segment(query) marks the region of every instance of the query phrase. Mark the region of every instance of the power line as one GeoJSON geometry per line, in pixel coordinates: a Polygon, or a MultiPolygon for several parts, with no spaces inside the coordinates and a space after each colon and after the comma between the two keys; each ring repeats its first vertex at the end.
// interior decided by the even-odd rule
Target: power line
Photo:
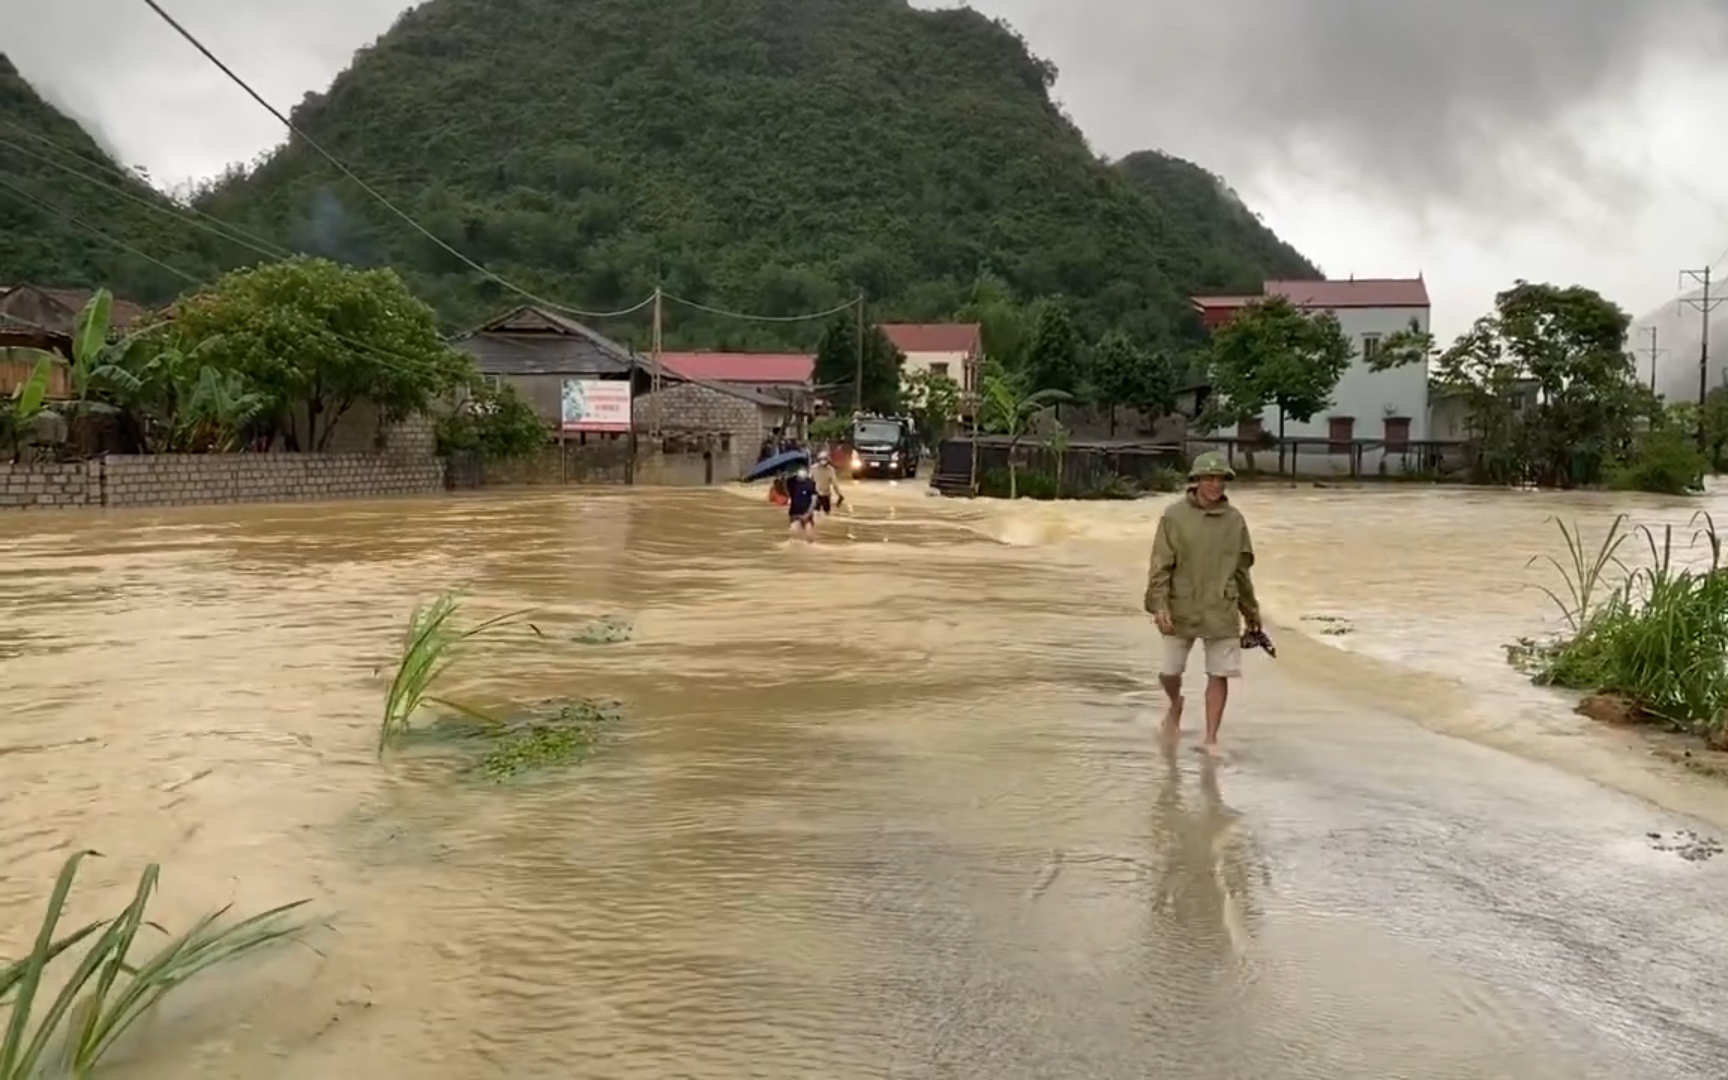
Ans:
{"type": "Polygon", "coordinates": [[[1697,424],[1697,438],[1700,451],[1706,451],[1707,441],[1704,413],[1708,389],[1707,369],[1708,365],[1711,315],[1725,298],[1711,296],[1713,266],[1707,266],[1700,271],[1682,270],[1682,283],[1688,279],[1701,283],[1702,287],[1700,297],[1681,296],[1680,302],[1701,312],[1701,338],[1698,375],[1698,392],[1699,414],[1697,424]]]}
{"type": "MultiPolygon", "coordinates": [[[[100,185],[146,208],[204,230],[214,236],[271,258],[288,259],[297,254],[254,232],[191,205],[149,199],[112,180],[89,173],[1,138],[0,145],[92,184],[100,185]]],[[[785,324],[824,319],[854,308],[863,311],[863,296],[825,310],[788,316],[762,315],[740,312],[705,304],[657,290],[659,298],[721,317],[753,322],[785,324]]],[[[94,159],[1,116],[0,121],[14,132],[123,181],[137,181],[136,175],[110,161],[94,159]]],[[[655,303],[655,294],[629,308],[613,312],[593,313],[537,301],[546,307],[594,318],[606,318],[632,314],[655,303]]],[[[50,209],[86,228],[90,228],[59,209],[50,209]]],[[[182,278],[193,280],[176,268],[164,267],[182,278]]],[[[146,255],[140,255],[162,266],[160,261],[146,255]]],[[[97,231],[104,239],[115,240],[97,231]]]]}
{"type": "MultiPolygon", "coordinates": [[[[24,190],[0,176],[0,186],[45,210],[62,218],[123,250],[155,265],[163,270],[195,287],[206,284],[203,280],[125,242],[84,221],[77,216],[24,190]]],[[[361,352],[368,353],[398,371],[404,370],[402,366],[418,362],[367,342],[360,341],[326,328],[334,339],[361,352]]],[[[54,332],[51,328],[8,314],[4,317],[17,323],[47,332],[54,332]]]]}
{"type": "Polygon", "coordinates": [[[198,278],[166,263],[154,256],[120,240],[85,222],[80,218],[36,196],[1,176],[0,187],[4,187],[19,197],[50,213],[55,214],[109,242],[118,248],[145,260],[193,285],[204,284],[198,278]]]}
{"type": "Polygon", "coordinates": [[[659,295],[664,299],[698,310],[717,315],[747,321],[771,323],[789,323],[811,321],[829,317],[851,309],[860,307],[862,300],[851,300],[832,308],[822,311],[790,316],[778,316],[758,315],[736,312],[707,305],[693,301],[662,291],[659,295]]]}
{"type": "Polygon", "coordinates": [[[579,316],[597,319],[614,318],[635,313],[654,302],[652,296],[628,308],[607,312],[589,311],[555,303],[526,290],[493,272],[453,247],[397,206],[299,128],[284,114],[273,106],[162,7],[156,0],[142,0],[148,7],[226,76],[298,138],[324,158],[341,173],[398,218],[450,255],[481,275],[541,306],[579,316]]]}
{"type": "Polygon", "coordinates": [[[190,208],[166,205],[128,190],[121,184],[82,171],[0,137],[0,145],[20,154],[34,159],[92,184],[107,188],[119,195],[148,209],[176,218],[229,242],[272,258],[281,259],[292,257],[293,253],[239,227],[190,208]],[[185,216],[189,213],[197,213],[199,217],[185,216]]]}

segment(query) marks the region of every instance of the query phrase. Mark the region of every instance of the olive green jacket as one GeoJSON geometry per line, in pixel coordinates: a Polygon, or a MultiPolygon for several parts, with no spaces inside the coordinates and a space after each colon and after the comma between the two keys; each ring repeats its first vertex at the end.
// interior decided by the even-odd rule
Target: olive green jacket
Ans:
{"type": "Polygon", "coordinates": [[[1156,530],[1145,597],[1145,610],[1153,615],[1168,611],[1176,636],[1203,639],[1231,638],[1242,634],[1242,618],[1258,622],[1258,604],[1251,577],[1254,556],[1249,530],[1241,513],[1224,498],[1209,508],[1201,506],[1192,491],[1166,508],[1156,530]]]}

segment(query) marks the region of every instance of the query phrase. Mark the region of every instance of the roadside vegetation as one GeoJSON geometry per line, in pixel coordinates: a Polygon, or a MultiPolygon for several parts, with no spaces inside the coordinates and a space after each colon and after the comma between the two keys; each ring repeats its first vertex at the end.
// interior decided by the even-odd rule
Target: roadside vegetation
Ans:
{"type": "MultiPolygon", "coordinates": [[[[380,760],[391,748],[442,747],[460,752],[466,760],[459,770],[465,775],[500,781],[581,762],[590,754],[598,738],[621,716],[616,703],[587,700],[549,700],[486,711],[441,695],[437,687],[452,667],[464,660],[477,639],[516,627],[546,642],[546,635],[526,619],[527,611],[508,613],[463,626],[458,596],[448,593],[416,608],[409,618],[396,668],[385,694],[377,744],[380,760]]],[[[629,623],[608,616],[585,625],[569,639],[569,644],[602,645],[629,640],[629,623]]]]}
{"type": "Polygon", "coordinates": [[[206,971],[247,959],[274,946],[300,940],[312,923],[291,917],[307,900],[285,904],[239,921],[227,921],[227,907],[205,915],[180,935],[170,935],[147,915],[161,872],[151,863],[140,876],[131,901],[117,914],[65,931],[61,925],[79,867],[95,851],[81,851],[66,860],[51,891],[29,955],[13,962],[0,961],[0,1080],[31,1080],[46,1075],[85,1077],[97,1069],[139,1020],[158,1006],[170,992],[206,971]],[[144,937],[166,938],[150,951],[144,937]]]}
{"type": "Polygon", "coordinates": [[[1547,641],[1521,640],[1508,648],[1509,659],[1538,683],[1589,693],[1585,711],[1606,720],[1655,724],[1702,738],[1715,748],[1728,748],[1728,574],[1722,566],[1722,541],[1709,514],[1695,515],[1689,542],[1677,549],[1673,526],[1628,528],[1625,516],[1617,517],[1599,542],[1591,545],[1575,527],[1558,524],[1566,550],[1565,558],[1542,557],[1559,576],[1559,586],[1544,590],[1562,617],[1561,633],[1547,641]],[[1709,552],[1707,561],[1692,566],[1687,554],[1701,547],[1709,552]],[[1643,556],[1634,561],[1625,557],[1629,544],[1643,556]]]}

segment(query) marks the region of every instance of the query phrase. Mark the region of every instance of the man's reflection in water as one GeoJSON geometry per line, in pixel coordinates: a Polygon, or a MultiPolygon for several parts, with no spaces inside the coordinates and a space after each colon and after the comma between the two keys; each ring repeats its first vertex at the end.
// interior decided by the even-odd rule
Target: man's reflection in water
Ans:
{"type": "Polygon", "coordinates": [[[1248,835],[1240,826],[1240,815],[1222,802],[1218,760],[1202,756],[1199,760],[1198,798],[1184,796],[1183,777],[1175,743],[1164,743],[1165,774],[1155,805],[1154,828],[1165,852],[1155,877],[1154,908],[1175,926],[1168,927],[1204,951],[1223,945],[1233,959],[1240,959],[1248,948],[1256,915],[1250,893],[1255,876],[1255,862],[1248,835]]]}

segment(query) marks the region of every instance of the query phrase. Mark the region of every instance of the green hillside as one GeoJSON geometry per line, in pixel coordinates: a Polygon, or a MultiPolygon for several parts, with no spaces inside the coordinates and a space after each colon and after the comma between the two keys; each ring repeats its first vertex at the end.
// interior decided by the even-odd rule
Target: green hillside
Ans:
{"type": "MultiPolygon", "coordinates": [[[[1228,280],[1238,274],[1242,260],[1262,270],[1267,278],[1294,280],[1322,277],[1321,272],[1292,246],[1281,239],[1249,209],[1223,179],[1194,163],[1151,149],[1131,154],[1117,162],[1115,168],[1160,205],[1164,212],[1186,223],[1204,251],[1203,259],[1217,260],[1215,265],[1202,264],[1201,275],[1212,280],[1228,280]]],[[[1240,285],[1257,286],[1259,281],[1240,281],[1240,285]]]]}
{"type": "MultiPolygon", "coordinates": [[[[944,318],[961,305],[981,271],[1004,278],[1020,296],[1070,295],[1087,334],[1116,324],[1150,341],[1194,332],[1184,297],[1191,292],[1256,288],[1262,276],[1313,270],[1268,232],[1228,225],[1235,208],[1219,192],[1209,201],[1181,179],[1173,189],[1100,161],[1047,95],[1055,74],[1009,29],[969,10],[915,11],[902,0],[433,0],[407,13],[321,95],[308,96],[293,116],[302,129],[450,244],[520,286],[568,305],[601,310],[629,306],[661,282],[672,293],[728,309],[786,315],[832,306],[866,289],[877,317],[944,318]]],[[[254,172],[227,177],[199,199],[201,207],[306,250],[363,263],[393,262],[455,323],[514,300],[387,213],[305,146],[288,144],[254,172]]],[[[668,341],[739,347],[817,331],[710,319],[669,308],[668,341]]]]}
{"type": "Polygon", "coordinates": [[[92,228],[185,272],[202,276],[218,263],[238,261],[244,252],[155,208],[168,208],[167,199],[117,166],[80,126],[44,101],[19,74],[9,59],[0,53],[0,284],[28,283],[53,287],[111,287],[118,295],[151,303],[170,299],[184,288],[184,281],[151,262],[93,234],[92,228]]]}

